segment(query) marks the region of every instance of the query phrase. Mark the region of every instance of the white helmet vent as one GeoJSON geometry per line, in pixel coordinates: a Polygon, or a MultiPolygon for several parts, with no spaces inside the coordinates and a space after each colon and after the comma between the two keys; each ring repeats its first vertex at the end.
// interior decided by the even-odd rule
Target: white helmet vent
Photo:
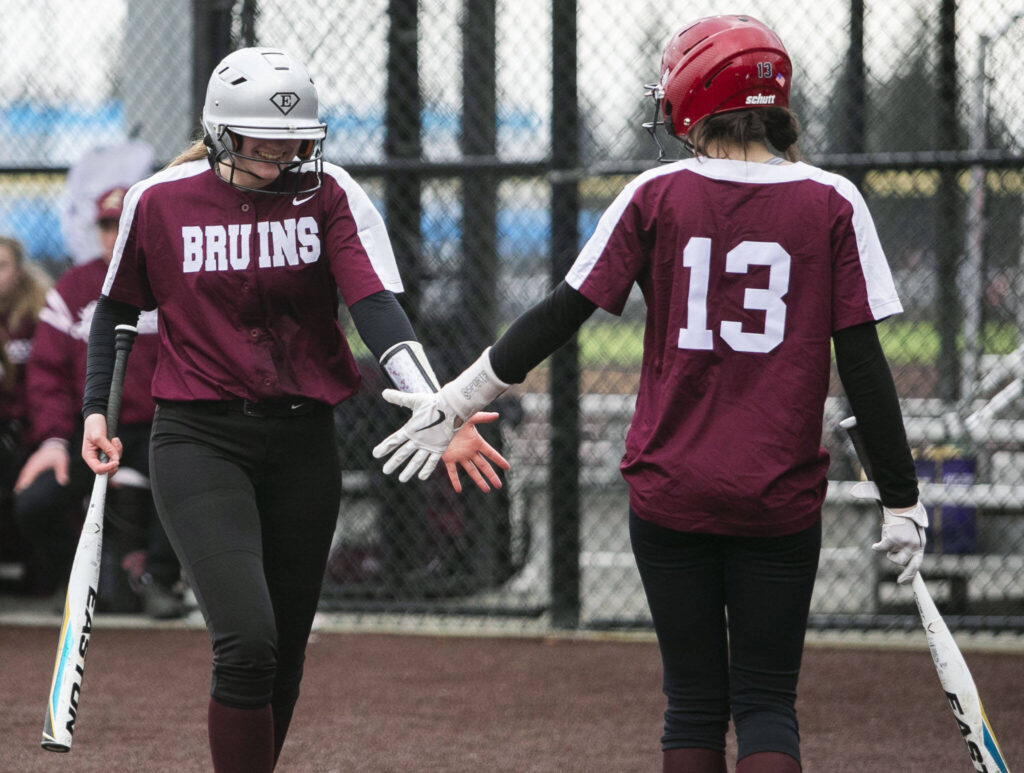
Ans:
{"type": "Polygon", "coordinates": [[[265,51],[262,55],[273,69],[286,71],[290,69],[289,62],[289,58],[284,52],[278,51],[265,51]]]}
{"type": "Polygon", "coordinates": [[[244,74],[229,65],[217,71],[217,76],[226,84],[230,86],[237,86],[245,83],[248,79],[244,74]]]}

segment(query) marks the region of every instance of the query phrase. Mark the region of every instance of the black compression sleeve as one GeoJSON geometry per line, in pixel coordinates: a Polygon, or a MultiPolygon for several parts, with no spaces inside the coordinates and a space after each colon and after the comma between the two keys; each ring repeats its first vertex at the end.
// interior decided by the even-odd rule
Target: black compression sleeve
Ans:
{"type": "Polygon", "coordinates": [[[522,382],[530,371],[570,339],[582,324],[598,308],[595,304],[563,281],[544,299],[520,316],[491,348],[490,361],[495,373],[499,379],[510,384],[522,382]]]}
{"type": "Polygon", "coordinates": [[[894,382],[873,322],[837,331],[833,336],[837,370],[863,438],[865,448],[883,504],[890,507],[910,507],[918,501],[918,487],[914,463],[907,440],[894,382]]]}
{"type": "Polygon", "coordinates": [[[96,304],[90,330],[87,355],[86,374],[83,402],[83,419],[94,413],[106,413],[115,359],[115,327],[120,324],[137,325],[140,313],[139,309],[101,295],[96,304]]]}
{"type": "Polygon", "coordinates": [[[407,316],[394,294],[390,291],[385,290],[368,296],[353,304],[349,309],[354,324],[364,343],[378,361],[390,347],[403,341],[417,340],[407,316]]]}

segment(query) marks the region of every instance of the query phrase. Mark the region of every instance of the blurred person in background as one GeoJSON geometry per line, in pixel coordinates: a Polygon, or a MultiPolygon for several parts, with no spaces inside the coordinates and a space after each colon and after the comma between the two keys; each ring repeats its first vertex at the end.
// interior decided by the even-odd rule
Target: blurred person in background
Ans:
{"type": "Polygon", "coordinates": [[[386,393],[387,400],[414,410],[408,423],[373,450],[403,480],[417,473],[423,452],[446,447],[458,420],[481,409],[565,342],[598,307],[619,315],[634,284],[644,292],[647,316],[639,393],[621,467],[629,488],[631,542],[662,654],[665,710],[662,763],[665,773],[722,773],[730,717],[735,725],[739,773],[795,773],[801,769],[795,701],[805,634],[821,544],[821,515],[829,458],[822,446],[824,407],[830,379],[830,344],[834,344],[838,372],[860,427],[885,511],[880,541],[872,547],[903,568],[898,582],[910,583],[922,560],[927,522],[892,377],[874,324],[902,310],[870,213],[854,184],[799,160],[797,119],[788,109],[792,70],[789,56],[776,33],[749,16],[715,16],[689,23],[672,35],[663,54],[659,83],[652,87],[657,122],[691,149],[695,157],[650,170],[632,181],[609,206],[563,282],[542,302],[522,315],[478,361],[436,393],[386,393]]]}
{"type": "MultiPolygon", "coordinates": [[[[77,539],[74,527],[83,502],[90,494],[94,477],[77,452],[82,436],[82,393],[84,389],[88,332],[97,296],[114,250],[126,187],[116,187],[102,193],[93,205],[101,249],[99,257],[68,269],[47,296],[27,368],[28,404],[35,450],[22,467],[16,482],[16,515],[23,534],[32,542],[40,593],[48,589],[55,593],[54,604],[63,608],[63,595],[77,539]]],[[[155,406],[148,389],[156,363],[157,343],[155,314],[147,314],[139,320],[139,335],[132,354],[121,414],[125,470],[112,480],[105,523],[104,556],[97,604],[100,611],[130,613],[141,610],[155,619],[180,617],[185,611],[177,586],[181,569],[156,515],[148,485],[149,437],[155,406]]]]}
{"type": "Polygon", "coordinates": [[[14,238],[0,236],[0,560],[22,566],[21,585],[30,584],[27,541],[17,527],[13,513],[13,489],[16,476],[25,458],[28,439],[25,365],[28,360],[37,323],[51,280],[39,267],[27,260],[23,245],[14,238]]]}
{"type": "MultiPolygon", "coordinates": [[[[437,388],[436,377],[395,294],[403,289],[384,221],[363,189],[342,168],[322,161],[321,146],[327,126],[319,120],[317,91],[304,65],[278,48],[245,48],[228,55],[210,75],[202,118],[203,137],[163,170],[130,188],[118,240],[93,318],[88,350],[82,455],[95,473],[115,471],[122,457],[121,442],[107,437],[105,413],[114,361],[115,326],[137,321],[140,309],[158,309],[160,351],[151,391],[158,403],[151,443],[153,489],[156,505],[207,623],[213,654],[208,720],[210,751],[216,773],[267,773],[277,764],[298,698],[306,648],[339,515],[341,488],[333,406],[358,392],[359,372],[338,320],[339,291],[361,337],[393,384],[411,392],[437,388]]],[[[492,413],[469,418],[446,461],[461,465],[481,489],[501,483],[490,462],[507,468],[507,462],[479,436],[474,423],[498,417],[492,413]]]]}

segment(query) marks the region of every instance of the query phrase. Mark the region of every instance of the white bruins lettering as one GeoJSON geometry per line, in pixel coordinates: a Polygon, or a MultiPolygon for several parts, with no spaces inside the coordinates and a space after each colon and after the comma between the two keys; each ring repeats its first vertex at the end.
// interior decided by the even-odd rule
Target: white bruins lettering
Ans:
{"type": "MultiPolygon", "coordinates": [[[[182,226],[181,231],[183,248],[182,257],[182,268],[185,273],[212,272],[247,269],[250,265],[253,225],[241,224],[194,226],[182,226]]],[[[321,246],[317,221],[312,216],[274,221],[261,221],[256,223],[257,246],[257,267],[270,268],[314,263],[320,258],[321,246]]]]}
{"type": "Polygon", "coordinates": [[[776,95],[772,94],[773,95],[751,95],[747,97],[745,103],[748,105],[770,105],[775,103],[776,95]]]}

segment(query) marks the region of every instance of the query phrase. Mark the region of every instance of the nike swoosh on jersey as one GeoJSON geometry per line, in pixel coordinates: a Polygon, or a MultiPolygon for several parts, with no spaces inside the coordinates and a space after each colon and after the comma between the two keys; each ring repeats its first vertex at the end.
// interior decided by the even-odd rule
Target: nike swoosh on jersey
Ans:
{"type": "Polygon", "coordinates": [[[292,205],[296,206],[300,205],[308,201],[314,197],[316,193],[314,193],[302,199],[293,198],[292,205]]]}
{"type": "Polygon", "coordinates": [[[438,425],[444,421],[446,417],[444,413],[438,410],[438,418],[431,423],[422,427],[421,429],[424,430],[438,425]]]}

